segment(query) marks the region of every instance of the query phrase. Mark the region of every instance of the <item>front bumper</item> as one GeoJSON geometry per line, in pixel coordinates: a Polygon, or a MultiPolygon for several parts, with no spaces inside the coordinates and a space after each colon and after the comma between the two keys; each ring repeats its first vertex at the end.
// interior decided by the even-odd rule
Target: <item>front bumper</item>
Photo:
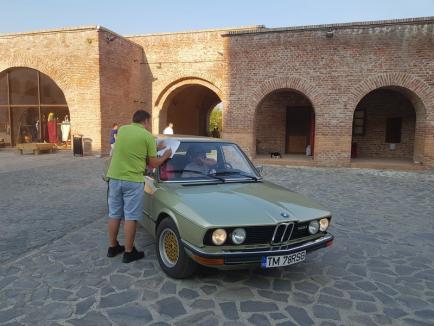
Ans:
{"type": "Polygon", "coordinates": [[[213,266],[217,267],[219,265],[243,265],[260,264],[263,257],[287,255],[305,250],[309,252],[329,246],[330,246],[334,238],[333,234],[327,233],[318,239],[287,245],[276,248],[276,247],[258,250],[228,251],[224,251],[216,253],[210,253],[202,250],[202,249],[195,246],[184,240],[182,240],[184,246],[192,255],[195,260],[201,264],[213,266]]]}

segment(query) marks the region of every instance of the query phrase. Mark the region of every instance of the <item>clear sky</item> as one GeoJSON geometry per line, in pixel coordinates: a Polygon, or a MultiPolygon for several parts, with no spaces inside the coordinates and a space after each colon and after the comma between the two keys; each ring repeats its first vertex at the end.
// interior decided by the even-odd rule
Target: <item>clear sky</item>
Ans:
{"type": "Polygon", "coordinates": [[[162,0],[158,1],[142,0],[67,0],[0,0],[0,33],[5,33],[88,25],[101,25],[123,35],[143,34],[157,32],[182,31],[213,28],[234,27],[263,24],[269,27],[279,27],[389,19],[429,16],[434,16],[434,0],[211,0],[162,0]]]}

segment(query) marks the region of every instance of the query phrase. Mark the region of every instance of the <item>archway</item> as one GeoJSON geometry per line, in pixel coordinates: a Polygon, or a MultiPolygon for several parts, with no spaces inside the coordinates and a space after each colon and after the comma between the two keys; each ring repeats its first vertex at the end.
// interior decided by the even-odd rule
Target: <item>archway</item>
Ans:
{"type": "Polygon", "coordinates": [[[175,134],[180,134],[204,136],[209,136],[209,124],[210,114],[212,110],[217,104],[221,103],[221,99],[217,93],[204,85],[196,84],[184,84],[174,89],[166,98],[159,113],[159,133],[163,131],[167,124],[172,123],[175,134]]]}
{"type": "Polygon", "coordinates": [[[265,96],[258,105],[255,116],[256,150],[256,155],[269,155],[273,153],[286,154],[294,154],[313,155],[314,151],[315,125],[315,115],[312,103],[305,95],[297,91],[289,89],[280,89],[272,92],[265,96]]]}
{"type": "Polygon", "coordinates": [[[416,138],[423,137],[421,123],[424,119],[422,110],[417,110],[409,97],[410,91],[400,87],[380,87],[370,92],[361,99],[354,112],[352,134],[352,146],[351,155],[352,159],[358,158],[377,159],[389,159],[407,161],[416,161],[415,157],[419,157],[423,156],[421,149],[416,147],[415,143],[422,140],[416,138]]]}
{"type": "Polygon", "coordinates": [[[223,119],[223,109],[221,101],[220,103],[215,106],[210,110],[208,128],[208,134],[215,138],[220,138],[222,129],[223,119]]]}
{"type": "Polygon", "coordinates": [[[0,142],[7,146],[14,146],[21,143],[26,143],[47,142],[56,144],[58,148],[70,148],[71,144],[70,139],[70,115],[64,94],[51,78],[35,69],[23,67],[9,69],[0,73],[0,142]]]}

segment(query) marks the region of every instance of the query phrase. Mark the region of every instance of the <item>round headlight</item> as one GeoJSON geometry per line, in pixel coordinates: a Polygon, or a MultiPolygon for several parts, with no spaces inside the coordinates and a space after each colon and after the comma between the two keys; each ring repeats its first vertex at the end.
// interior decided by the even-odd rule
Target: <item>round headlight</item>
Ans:
{"type": "Polygon", "coordinates": [[[308,230],[311,235],[312,233],[312,235],[317,233],[319,229],[319,222],[316,220],[309,222],[308,230]]]}
{"type": "Polygon", "coordinates": [[[245,229],[241,228],[237,228],[233,230],[231,234],[231,239],[234,244],[242,244],[245,240],[246,236],[246,232],[245,229]]]}
{"type": "Polygon", "coordinates": [[[225,230],[223,229],[216,229],[212,234],[212,240],[215,245],[221,245],[225,243],[227,236],[227,234],[225,230]]]}
{"type": "Polygon", "coordinates": [[[326,218],[322,218],[319,222],[319,230],[323,232],[327,230],[329,225],[329,220],[326,218]]]}

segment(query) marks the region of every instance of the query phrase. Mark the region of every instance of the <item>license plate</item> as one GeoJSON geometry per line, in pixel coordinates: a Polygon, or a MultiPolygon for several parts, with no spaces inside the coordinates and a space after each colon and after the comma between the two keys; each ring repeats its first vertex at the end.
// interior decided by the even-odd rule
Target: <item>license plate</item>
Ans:
{"type": "Polygon", "coordinates": [[[306,255],[306,251],[301,251],[299,252],[287,255],[277,256],[264,256],[262,257],[261,266],[264,268],[269,268],[286,266],[298,263],[305,260],[306,255]]]}

